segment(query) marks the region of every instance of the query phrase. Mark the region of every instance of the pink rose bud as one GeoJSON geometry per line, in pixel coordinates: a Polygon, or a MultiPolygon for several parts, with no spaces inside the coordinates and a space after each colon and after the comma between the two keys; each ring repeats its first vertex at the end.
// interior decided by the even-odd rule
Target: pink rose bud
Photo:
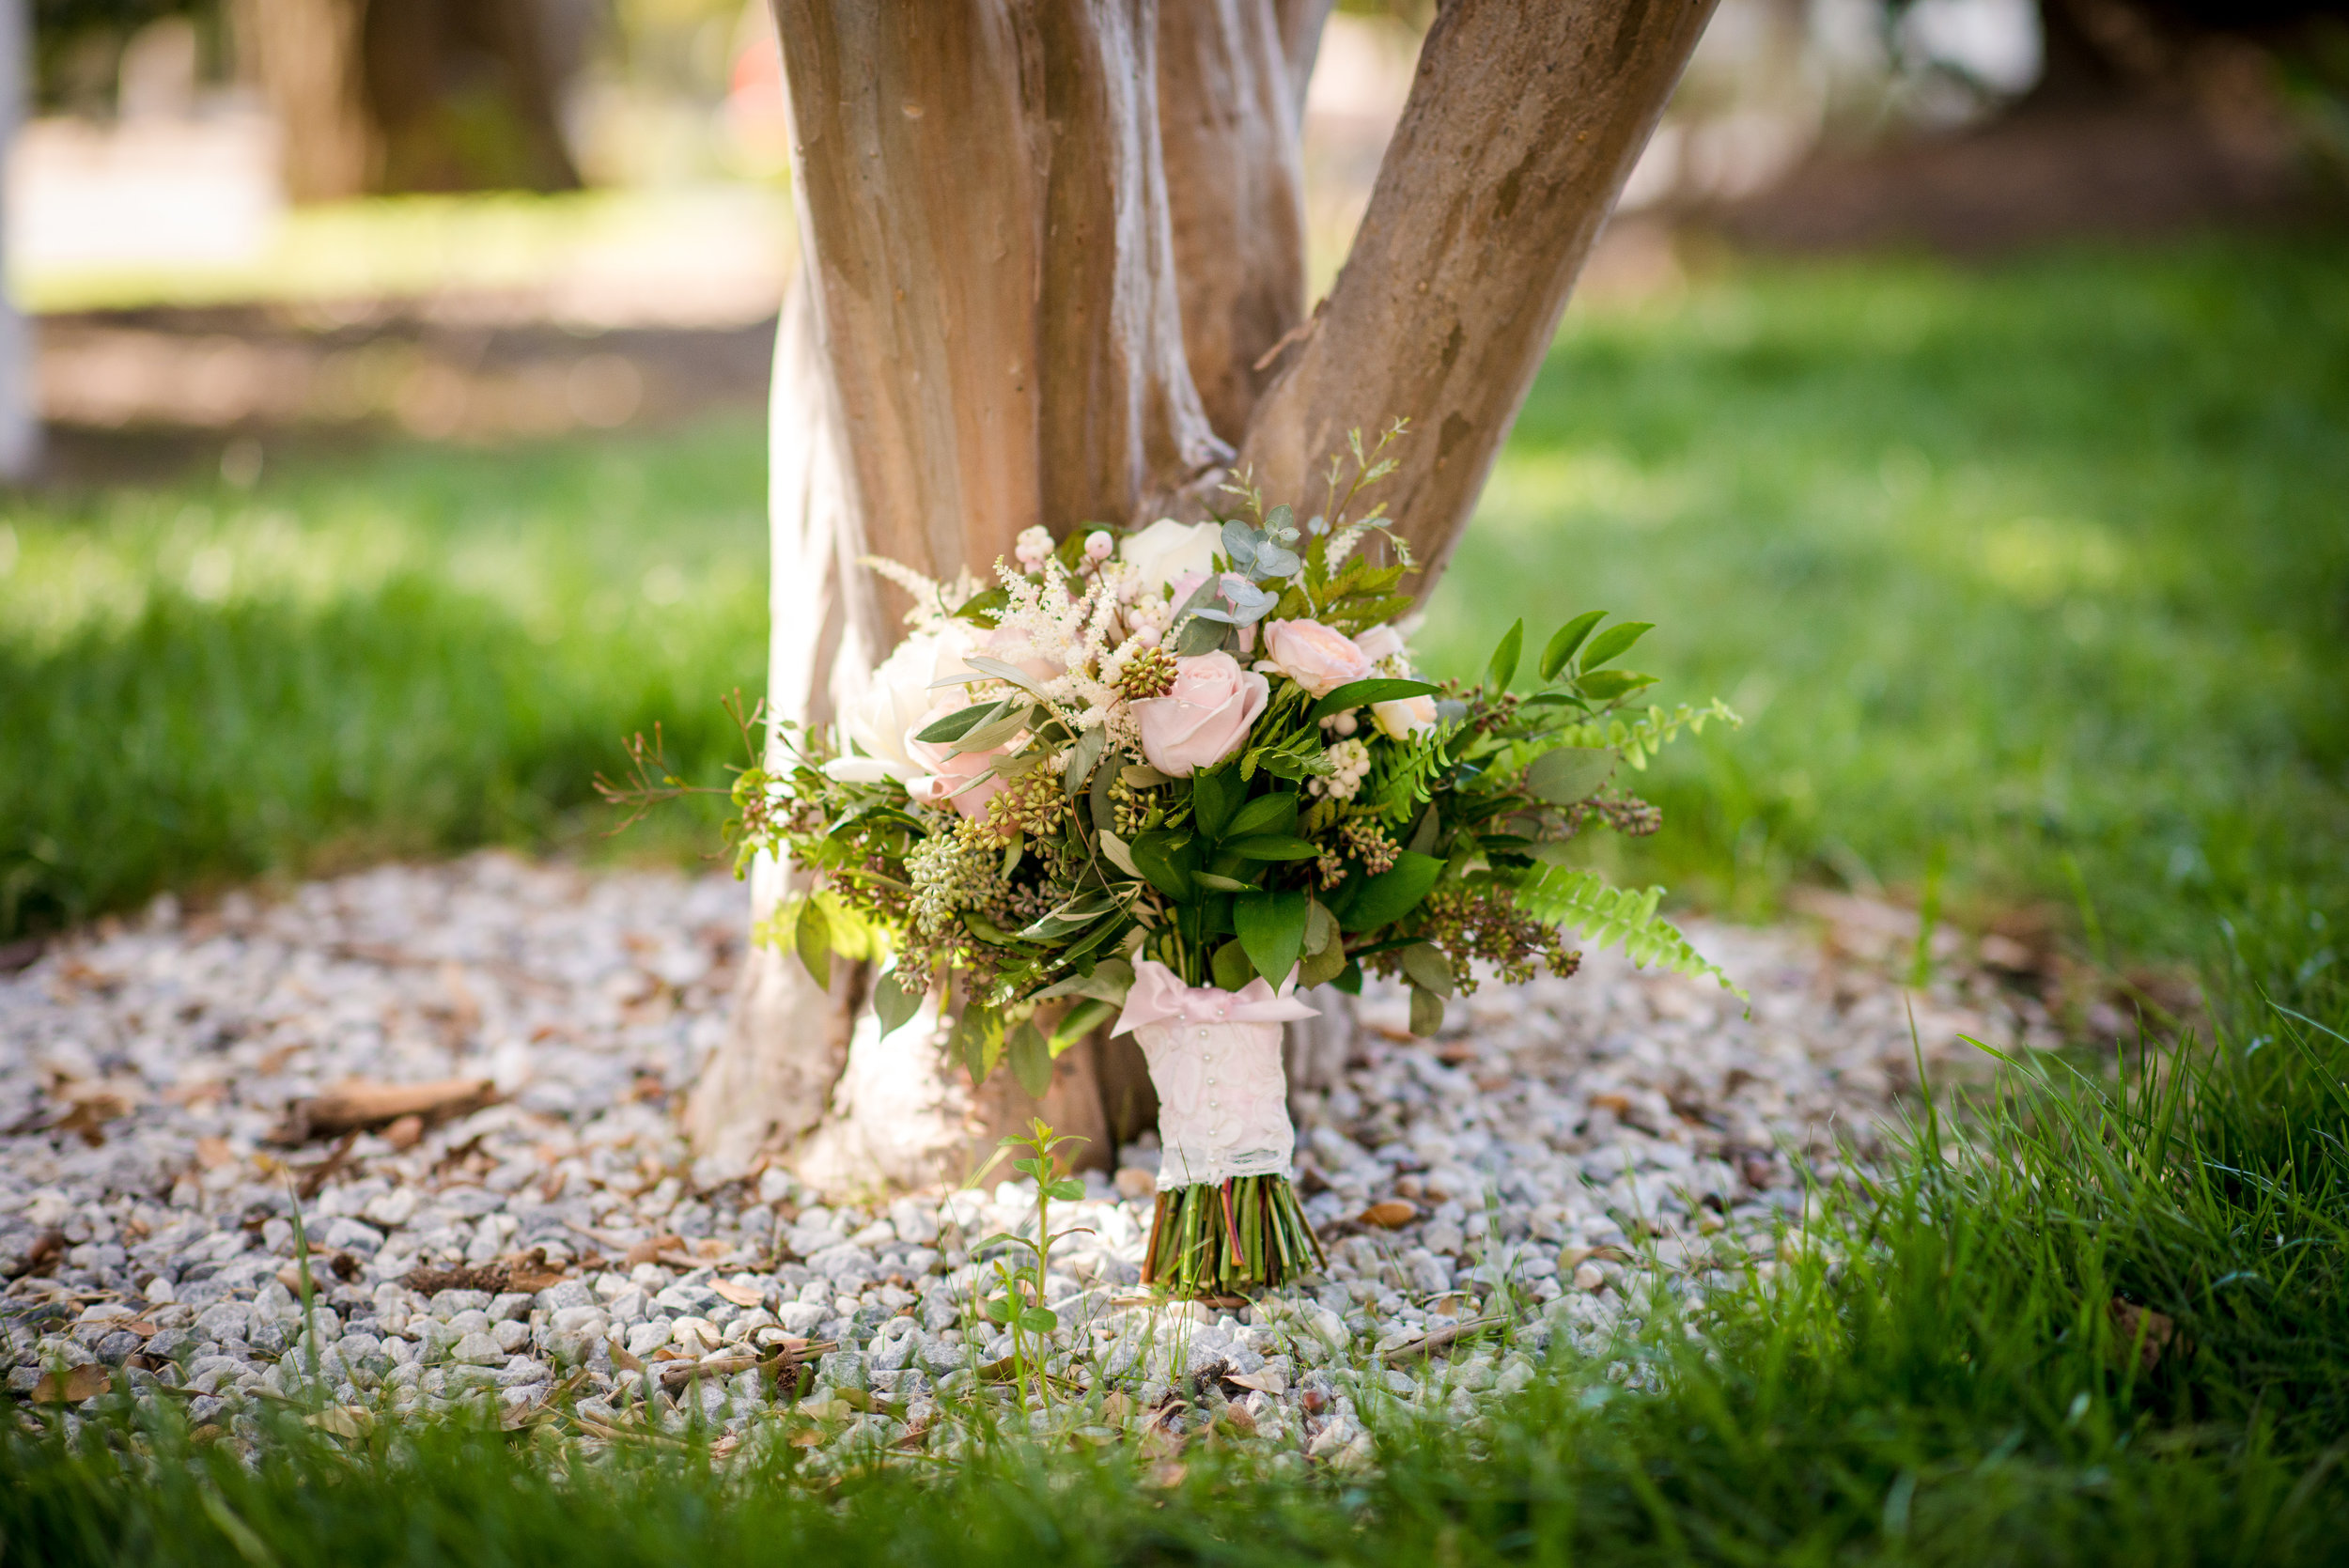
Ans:
{"type": "Polygon", "coordinates": [[[1243,669],[1230,654],[1220,652],[1176,659],[1175,683],[1166,695],[1131,704],[1146,761],[1159,771],[1173,777],[1190,777],[1196,769],[1212,768],[1238,751],[1268,702],[1268,683],[1264,675],[1243,669]]]}
{"type": "Polygon", "coordinates": [[[1267,655],[1290,678],[1318,698],[1341,686],[1368,677],[1374,662],[1353,640],[1326,625],[1307,619],[1270,621],[1265,629],[1267,655]]]}

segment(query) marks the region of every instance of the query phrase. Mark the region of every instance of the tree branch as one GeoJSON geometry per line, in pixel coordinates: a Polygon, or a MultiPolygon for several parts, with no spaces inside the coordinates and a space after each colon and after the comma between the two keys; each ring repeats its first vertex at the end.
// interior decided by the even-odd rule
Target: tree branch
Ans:
{"type": "Polygon", "coordinates": [[[1314,464],[1343,442],[1345,430],[1408,414],[1421,432],[1383,492],[1426,569],[1421,589],[1433,584],[1553,336],[1572,283],[1709,17],[1714,0],[1595,0],[1581,5],[1454,0],[1440,10],[1422,50],[1417,77],[1349,258],[1313,334],[1258,405],[1241,451],[1269,494],[1302,497],[1314,464]]]}
{"type": "Polygon", "coordinates": [[[1301,157],[1289,59],[1273,0],[1182,0],[1160,7],[1158,30],[1159,117],[1187,361],[1208,417],[1217,431],[1237,436],[1271,375],[1255,363],[1302,319],[1306,278],[1301,157]]]}

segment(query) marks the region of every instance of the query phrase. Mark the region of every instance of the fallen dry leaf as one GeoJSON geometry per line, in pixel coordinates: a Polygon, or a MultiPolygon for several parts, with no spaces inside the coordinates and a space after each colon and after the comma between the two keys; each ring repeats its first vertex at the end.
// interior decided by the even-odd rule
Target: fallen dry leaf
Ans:
{"type": "Polygon", "coordinates": [[[372,1412],[361,1406],[346,1405],[317,1412],[305,1418],[306,1424],[339,1437],[354,1440],[366,1436],[373,1430],[375,1420],[372,1412]]]}
{"type": "Polygon", "coordinates": [[[1258,1425],[1254,1419],[1244,1406],[1235,1404],[1226,1406],[1219,1419],[1219,1423],[1239,1436],[1254,1436],[1258,1425]]]}
{"type": "Polygon", "coordinates": [[[630,1267],[656,1262],[663,1252],[676,1250],[682,1247],[682,1239],[672,1234],[661,1234],[639,1241],[630,1248],[625,1258],[626,1265],[630,1267]]]}
{"type": "Polygon", "coordinates": [[[274,1141],[286,1144],[299,1143],[315,1138],[384,1126],[412,1115],[428,1124],[481,1110],[495,1098],[494,1079],[474,1078],[399,1084],[360,1079],[346,1080],[290,1107],[285,1123],[272,1135],[274,1141]]]}
{"type": "Polygon", "coordinates": [[[712,1281],[708,1287],[724,1299],[739,1307],[751,1308],[759,1306],[764,1298],[763,1292],[755,1287],[722,1281],[712,1281]]]}
{"type": "Polygon", "coordinates": [[[62,1230],[52,1228],[39,1234],[24,1254],[17,1272],[21,1277],[43,1273],[64,1255],[67,1244],[62,1230]]]}
{"type": "Polygon", "coordinates": [[[1104,1398],[1101,1408],[1101,1419],[1105,1424],[1122,1427],[1131,1416],[1135,1405],[1131,1397],[1122,1390],[1113,1390],[1104,1398]]]}
{"type": "Polygon", "coordinates": [[[2152,1372],[2176,1338],[2175,1321],[2167,1314],[2128,1302],[2116,1295],[2109,1303],[2109,1311],[2122,1343],[2122,1353],[2126,1356],[2133,1347],[2140,1371],[2152,1372]]]}
{"type": "Polygon", "coordinates": [[[1222,1379],[1225,1383],[1258,1391],[1276,1397],[1284,1392],[1286,1385],[1284,1375],[1275,1368],[1268,1368],[1252,1373],[1228,1374],[1222,1379]]]}
{"type": "Polygon", "coordinates": [[[1587,1103],[1591,1109],[1608,1110],[1621,1118],[1631,1110],[1631,1102],[1627,1096],[1617,1094],[1597,1094],[1590,1096],[1587,1103]]]}
{"type": "Polygon", "coordinates": [[[1396,1229],[1408,1224],[1416,1219],[1419,1211],[1414,1203],[1403,1199],[1391,1199],[1370,1205],[1356,1218],[1361,1223],[1387,1229],[1396,1229]]]}
{"type": "Polygon", "coordinates": [[[234,1150],[226,1139],[215,1136],[199,1138],[195,1145],[195,1156],[199,1166],[208,1171],[235,1163],[238,1157],[234,1150]]]}
{"type": "Polygon", "coordinates": [[[425,1121],[419,1115],[410,1114],[396,1118],[385,1126],[381,1135],[394,1152],[406,1152],[421,1141],[426,1130],[425,1121]]]}
{"type": "Polygon", "coordinates": [[[31,1398],[35,1404],[82,1403],[103,1393],[111,1385],[107,1368],[97,1363],[70,1368],[62,1378],[54,1371],[44,1374],[36,1385],[31,1398]]]}

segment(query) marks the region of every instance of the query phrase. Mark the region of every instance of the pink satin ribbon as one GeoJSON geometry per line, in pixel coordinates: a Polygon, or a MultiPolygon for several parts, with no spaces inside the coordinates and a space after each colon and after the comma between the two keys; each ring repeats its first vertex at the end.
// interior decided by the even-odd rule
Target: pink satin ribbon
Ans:
{"type": "Polygon", "coordinates": [[[1236,993],[1209,986],[1187,986],[1168,966],[1145,958],[1136,963],[1136,978],[1112,1033],[1123,1033],[1152,1023],[1177,1021],[1198,1024],[1280,1022],[1319,1016],[1286,986],[1278,995],[1260,976],[1236,993]]]}

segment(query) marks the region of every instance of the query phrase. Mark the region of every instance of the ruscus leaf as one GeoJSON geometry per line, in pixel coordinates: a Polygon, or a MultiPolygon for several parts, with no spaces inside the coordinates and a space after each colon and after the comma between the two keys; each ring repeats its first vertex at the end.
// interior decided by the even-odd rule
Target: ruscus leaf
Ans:
{"type": "Polygon", "coordinates": [[[1496,695],[1506,691],[1520,662],[1525,623],[1520,618],[1504,633],[1488,662],[1484,684],[1487,695],[1496,695]]]}
{"type": "Polygon", "coordinates": [[[1605,618],[1606,611],[1593,611],[1579,614],[1563,626],[1547,645],[1540,661],[1540,674],[1545,681],[1555,680],[1594,629],[1605,618]]]}

